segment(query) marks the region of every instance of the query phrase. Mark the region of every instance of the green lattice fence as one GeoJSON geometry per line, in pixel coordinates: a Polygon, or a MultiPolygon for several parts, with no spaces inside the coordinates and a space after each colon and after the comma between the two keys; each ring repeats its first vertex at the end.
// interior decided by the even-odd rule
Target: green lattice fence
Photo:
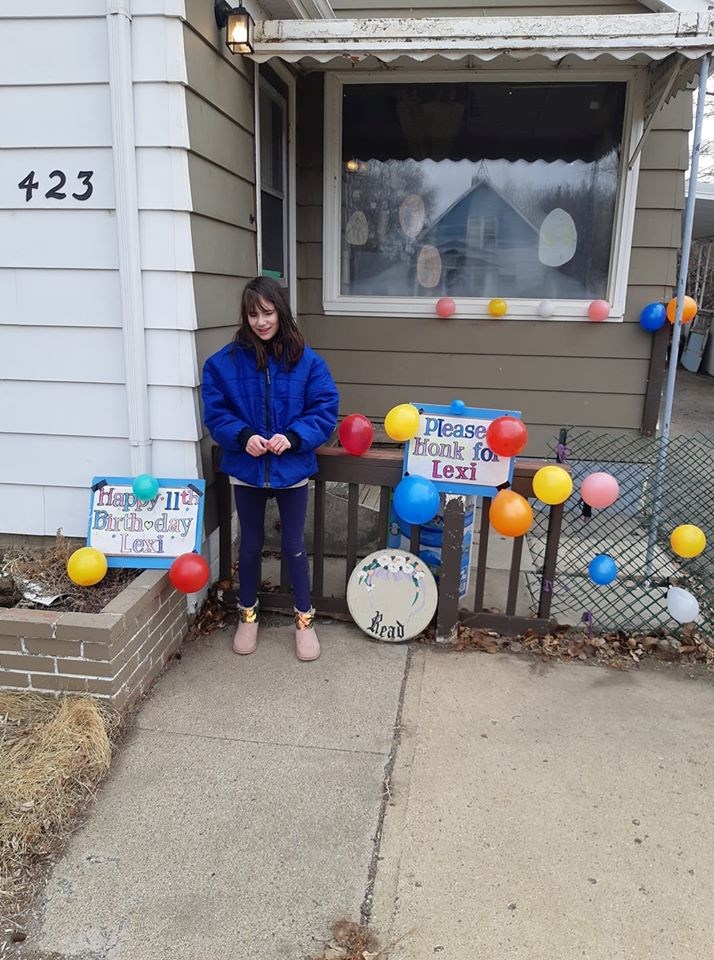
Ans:
{"type": "MultiPolygon", "coordinates": [[[[560,444],[565,446],[566,461],[572,471],[575,491],[565,508],[558,560],[558,573],[553,586],[552,616],[572,623],[590,612],[595,629],[645,631],[661,626],[674,630],[678,626],[666,610],[666,595],[669,584],[683,587],[697,596],[701,611],[699,625],[714,638],[714,436],[700,434],[668,440],[606,435],[584,430],[564,430],[553,444],[554,460],[560,444]],[[612,473],[620,484],[620,497],[612,507],[585,514],[577,493],[584,476],[598,469],[612,473]],[[682,523],[692,523],[704,529],[708,545],[701,557],[685,560],[674,555],[668,543],[672,529],[682,523]],[[589,579],[587,570],[590,560],[598,553],[611,554],[619,566],[618,579],[609,586],[597,586],[589,579]],[[654,524],[656,476],[661,454],[665,455],[658,524],[654,524]]],[[[537,570],[543,564],[548,515],[547,508],[535,502],[535,524],[527,538],[537,570]]],[[[537,573],[528,577],[529,586],[534,596],[538,580],[537,573]]]]}

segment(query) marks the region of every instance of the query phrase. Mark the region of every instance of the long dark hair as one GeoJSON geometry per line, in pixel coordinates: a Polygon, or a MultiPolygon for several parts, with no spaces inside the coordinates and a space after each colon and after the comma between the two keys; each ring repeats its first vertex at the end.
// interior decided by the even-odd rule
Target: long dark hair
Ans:
{"type": "Polygon", "coordinates": [[[240,312],[241,322],[233,341],[239,346],[254,349],[258,368],[265,371],[269,352],[288,369],[292,368],[302,356],[305,346],[305,340],[294,319],[285,290],[274,279],[267,277],[257,277],[245,286],[242,296],[240,312]],[[278,313],[278,329],[270,344],[270,349],[251,329],[249,316],[262,303],[273,303],[278,313]]]}

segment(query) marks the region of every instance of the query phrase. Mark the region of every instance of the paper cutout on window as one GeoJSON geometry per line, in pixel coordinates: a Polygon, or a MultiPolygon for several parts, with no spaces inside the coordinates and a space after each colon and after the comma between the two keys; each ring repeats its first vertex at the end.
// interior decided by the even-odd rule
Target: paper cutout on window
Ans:
{"type": "Polygon", "coordinates": [[[345,232],[345,238],[348,243],[355,246],[360,246],[365,244],[368,238],[369,231],[368,222],[366,216],[362,211],[358,210],[352,214],[347,224],[345,232]]]}
{"type": "Polygon", "coordinates": [[[440,254],[437,248],[431,245],[426,245],[421,248],[418,258],[417,265],[417,278],[420,285],[426,288],[432,288],[438,285],[440,281],[442,273],[442,264],[440,254]]]}
{"type": "Polygon", "coordinates": [[[423,228],[426,213],[424,203],[420,195],[414,194],[410,194],[402,202],[399,209],[399,218],[401,229],[406,236],[413,239],[417,237],[423,228]]]}
{"type": "Polygon", "coordinates": [[[541,225],[539,239],[539,259],[542,264],[554,267],[562,266],[573,258],[577,247],[577,230],[573,219],[569,213],[560,208],[554,208],[544,219],[541,225]]]}

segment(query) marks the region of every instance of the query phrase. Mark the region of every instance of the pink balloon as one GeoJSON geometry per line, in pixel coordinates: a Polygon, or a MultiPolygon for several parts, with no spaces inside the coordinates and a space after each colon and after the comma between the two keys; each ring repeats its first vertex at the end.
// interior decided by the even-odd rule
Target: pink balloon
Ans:
{"type": "Polygon", "coordinates": [[[606,320],[610,313],[610,305],[607,301],[599,299],[591,302],[588,308],[588,316],[593,321],[600,322],[606,320]]]}
{"type": "Polygon", "coordinates": [[[582,482],[580,492],[583,501],[592,507],[599,509],[609,507],[618,499],[620,491],[618,481],[611,474],[604,472],[596,472],[586,476],[582,482]]]}
{"type": "Polygon", "coordinates": [[[456,307],[454,300],[449,297],[441,297],[436,304],[436,311],[439,316],[443,318],[451,317],[454,314],[456,307]]]}

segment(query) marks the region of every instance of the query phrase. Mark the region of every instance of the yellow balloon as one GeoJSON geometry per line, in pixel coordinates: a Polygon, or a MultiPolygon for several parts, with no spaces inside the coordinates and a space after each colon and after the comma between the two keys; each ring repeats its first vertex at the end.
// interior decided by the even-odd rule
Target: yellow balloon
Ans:
{"type": "Polygon", "coordinates": [[[413,404],[405,403],[393,407],[387,414],[385,420],[385,431],[391,439],[401,442],[410,440],[418,433],[420,416],[418,410],[413,404]]]}
{"type": "Polygon", "coordinates": [[[92,547],[82,547],[72,553],[67,562],[67,574],[72,581],[79,586],[91,586],[100,582],[104,577],[107,571],[107,559],[102,552],[92,547]]]}
{"type": "Polygon", "coordinates": [[[533,488],[535,496],[544,503],[551,505],[563,503],[571,495],[573,488],[573,483],[570,475],[561,466],[549,465],[539,469],[533,477],[533,488]]]}
{"type": "Polygon", "coordinates": [[[692,558],[700,555],[706,547],[706,537],[703,531],[695,525],[691,524],[684,524],[676,527],[672,532],[670,539],[672,550],[678,555],[685,558],[692,558]]]}
{"type": "Polygon", "coordinates": [[[499,298],[494,298],[489,301],[487,309],[489,314],[497,317],[504,316],[508,310],[508,305],[505,299],[499,298]]]}

